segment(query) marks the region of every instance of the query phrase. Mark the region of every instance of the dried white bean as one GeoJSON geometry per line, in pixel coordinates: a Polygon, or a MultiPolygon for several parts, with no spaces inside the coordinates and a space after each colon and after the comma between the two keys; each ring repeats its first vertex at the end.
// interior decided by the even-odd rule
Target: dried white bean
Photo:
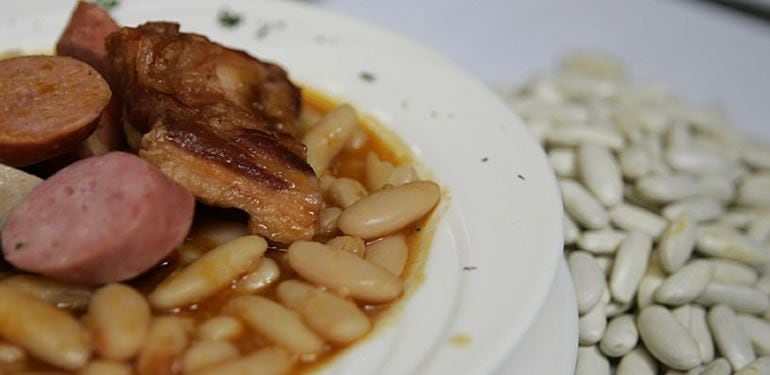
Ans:
{"type": "Polygon", "coordinates": [[[11,212],[36,185],[43,181],[42,179],[33,175],[12,167],[0,163],[0,228],[2,228],[6,219],[10,216],[11,212]]]}
{"type": "Polygon", "coordinates": [[[696,249],[700,252],[706,255],[739,261],[754,266],[760,266],[768,263],[768,256],[758,245],[758,244],[746,236],[731,228],[719,225],[709,225],[698,228],[696,249]]]}
{"type": "Polygon", "coordinates": [[[732,370],[729,362],[724,358],[718,358],[703,366],[703,370],[700,375],[730,375],[732,370]]]}
{"type": "Polygon", "coordinates": [[[770,294],[770,272],[766,271],[764,275],[758,280],[755,286],[757,289],[762,291],[765,293],[770,294]]]}
{"type": "Polygon", "coordinates": [[[322,209],[319,215],[320,229],[321,233],[330,234],[337,230],[337,222],[342,212],[342,209],[335,207],[329,207],[322,209]]]}
{"type": "Polygon", "coordinates": [[[616,374],[619,375],[657,375],[658,371],[658,362],[645,350],[643,346],[639,346],[627,354],[621,359],[617,367],[616,374]]]}
{"type": "Polygon", "coordinates": [[[672,202],[691,197],[698,193],[696,180],[692,177],[684,174],[671,174],[669,175],[656,175],[646,176],[642,178],[637,182],[636,187],[642,196],[650,200],[663,203],[668,202],[672,202]]]}
{"type": "Polygon", "coordinates": [[[667,228],[661,237],[658,246],[661,266],[665,271],[670,273],[675,271],[681,267],[690,257],[695,246],[696,238],[696,225],[693,219],[687,214],[681,214],[670,222],[667,228]]]}
{"type": "Polygon", "coordinates": [[[743,180],[739,187],[736,200],[738,204],[749,206],[770,207],[770,185],[770,174],[757,174],[759,175],[750,176],[743,180]]]}
{"type": "Polygon", "coordinates": [[[201,220],[201,222],[197,223],[198,219],[196,217],[196,224],[193,230],[196,235],[201,236],[212,242],[216,246],[220,245],[235,239],[248,235],[248,228],[245,222],[231,220],[209,219],[201,220]]]}
{"type": "Polygon", "coordinates": [[[747,233],[748,237],[759,243],[763,243],[767,242],[770,237],[770,212],[753,221],[749,225],[747,229],[747,233]]]}
{"type": "Polygon", "coordinates": [[[612,266],[614,262],[614,258],[610,256],[596,256],[595,258],[605,276],[609,276],[612,266]]]}
{"type": "Polygon", "coordinates": [[[599,301],[603,290],[606,285],[605,279],[598,264],[593,256],[586,252],[582,251],[573,251],[568,258],[568,264],[576,292],[579,312],[584,314],[591,310],[599,301]]]}
{"type": "Polygon", "coordinates": [[[377,265],[348,252],[335,251],[320,243],[305,241],[298,241],[289,246],[288,257],[291,267],[300,275],[307,280],[330,288],[343,295],[349,295],[358,300],[375,303],[391,301],[400,295],[403,288],[401,280],[387,270],[377,265]]]}
{"type": "Polygon", "coordinates": [[[305,323],[322,337],[336,344],[348,344],[365,335],[370,329],[371,325],[366,315],[352,302],[310,285],[296,280],[289,280],[281,283],[277,289],[277,295],[284,304],[299,313],[305,323]]]}
{"type": "Polygon", "coordinates": [[[276,348],[265,348],[243,357],[218,365],[213,366],[202,371],[197,375],[239,375],[248,374],[271,375],[277,375],[286,374],[292,368],[292,361],[290,355],[283,350],[276,348]]]}
{"type": "Polygon", "coordinates": [[[323,116],[323,118],[304,135],[302,142],[307,148],[307,158],[308,162],[313,168],[317,175],[322,175],[327,169],[333,159],[343,148],[357,129],[358,118],[352,107],[346,104],[337,107],[323,116]]]}
{"type": "Polygon", "coordinates": [[[609,321],[605,333],[600,342],[600,347],[603,353],[610,357],[617,357],[624,356],[636,346],[638,339],[638,333],[633,316],[626,314],[615,317],[609,321]]]}
{"type": "Polygon", "coordinates": [[[408,245],[404,236],[400,234],[396,235],[388,236],[367,245],[366,248],[365,259],[384,268],[396,276],[400,276],[403,271],[407,261],[409,253],[408,245]]]}
{"type": "Polygon", "coordinates": [[[657,290],[655,294],[655,301],[668,305],[680,305],[694,300],[703,293],[712,278],[714,270],[713,264],[699,260],[695,260],[682,267],[666,279],[657,290]]]}
{"type": "Polygon", "coordinates": [[[637,305],[639,309],[654,303],[654,296],[657,289],[664,282],[664,275],[660,265],[659,256],[657,251],[654,251],[650,258],[648,268],[639,285],[639,288],[637,292],[637,305]]]}
{"type": "Polygon", "coordinates": [[[625,144],[622,135],[613,130],[604,128],[582,125],[572,125],[568,126],[554,126],[547,129],[544,136],[545,143],[556,146],[568,146],[573,147],[583,143],[592,143],[602,145],[614,150],[620,150],[625,144]]]}
{"type": "Polygon", "coordinates": [[[755,269],[738,262],[730,260],[714,258],[708,261],[714,265],[714,271],[713,280],[719,282],[731,284],[754,285],[758,280],[758,274],[755,269]]]}
{"type": "Polygon", "coordinates": [[[648,155],[642,147],[635,145],[629,147],[621,150],[619,160],[621,169],[624,177],[631,179],[637,179],[647,175],[650,171],[651,167],[650,159],[648,155]]]}
{"type": "Polygon", "coordinates": [[[606,206],[612,206],[621,202],[623,195],[623,184],[620,169],[614,156],[607,148],[596,144],[584,143],[579,146],[577,153],[577,163],[581,179],[585,185],[594,195],[600,202],[606,206]]]}
{"type": "Polygon", "coordinates": [[[580,345],[592,345],[598,343],[604,334],[607,324],[606,307],[605,303],[599,302],[591,310],[579,318],[578,323],[579,341],[580,345]]]}
{"type": "Polygon", "coordinates": [[[756,353],[761,356],[770,356],[770,323],[766,321],[747,314],[737,314],[736,320],[745,334],[748,336],[756,353]]]}
{"type": "Polygon", "coordinates": [[[202,257],[179,272],[170,276],[159,285],[148,297],[153,307],[160,309],[167,309],[183,306],[200,301],[229,285],[232,280],[247,270],[250,265],[260,259],[267,247],[266,241],[259,236],[245,236],[226,243],[208,252],[202,257]]]}
{"type": "Polygon", "coordinates": [[[65,369],[74,370],[83,367],[89,358],[90,352],[88,334],[70,314],[64,311],[60,310],[29,294],[5,287],[0,287],[0,337],[20,346],[34,356],[46,362],[65,369]]]}
{"type": "Polygon", "coordinates": [[[708,151],[695,148],[675,148],[668,151],[666,155],[669,165],[676,170],[693,174],[705,174],[709,173],[722,174],[729,174],[733,172],[736,167],[735,163],[730,160],[708,151]]]}
{"type": "Polygon", "coordinates": [[[752,221],[757,220],[760,216],[760,210],[754,208],[738,207],[730,210],[720,217],[716,225],[719,225],[739,229],[747,227],[752,221]]]}
{"type": "Polygon", "coordinates": [[[376,238],[399,230],[421,218],[433,209],[440,199],[441,190],[436,183],[429,181],[418,181],[390,189],[377,191],[365,198],[359,200],[342,212],[337,223],[343,233],[360,237],[367,240],[376,238]]]}
{"type": "Polygon", "coordinates": [[[569,148],[552,148],[548,153],[549,161],[557,176],[568,178],[572,178],[577,177],[577,165],[575,152],[569,148]]]}
{"type": "Polygon", "coordinates": [[[200,341],[192,345],[184,354],[181,360],[182,368],[185,373],[191,373],[238,357],[240,353],[236,347],[231,343],[224,341],[216,341],[209,340],[205,341],[200,341]]]}
{"type": "Polygon", "coordinates": [[[197,336],[204,340],[234,340],[242,335],[244,329],[242,324],[238,319],[228,316],[218,316],[207,320],[198,327],[197,336]]]}
{"type": "Polygon", "coordinates": [[[276,281],[280,276],[280,269],[275,261],[271,258],[263,257],[259,262],[256,270],[241,277],[237,282],[235,288],[245,292],[254,292],[263,289],[276,281]]]}
{"type": "Polygon", "coordinates": [[[691,316],[691,312],[694,305],[688,304],[684,304],[672,310],[671,309],[672,313],[677,320],[689,329],[691,316]]]}
{"type": "Polygon", "coordinates": [[[225,311],[238,317],[244,321],[254,330],[272,342],[296,354],[308,356],[314,356],[323,350],[324,342],[305,325],[298,314],[287,308],[262,296],[240,296],[229,301],[224,307],[225,311]]]}
{"type": "Polygon", "coordinates": [[[568,214],[565,213],[563,216],[564,224],[563,222],[564,228],[564,241],[565,245],[575,244],[580,235],[580,231],[574,221],[570,218],[568,214]]]}
{"type": "Polygon", "coordinates": [[[609,219],[607,213],[602,205],[580,184],[572,180],[565,179],[560,182],[565,208],[568,211],[572,218],[585,227],[591,229],[601,229],[609,226],[609,219]]]}
{"type": "Polygon", "coordinates": [[[730,178],[720,175],[708,174],[710,175],[703,175],[698,177],[697,182],[699,195],[717,200],[723,202],[728,202],[732,201],[736,194],[736,190],[732,180],[730,178]]]}
{"type": "Polygon", "coordinates": [[[577,239],[577,244],[578,248],[588,251],[594,254],[610,254],[615,252],[626,237],[626,233],[612,229],[607,228],[603,229],[583,231],[577,239]]]}
{"type": "Polygon", "coordinates": [[[711,281],[696,301],[701,304],[706,306],[710,306],[718,304],[724,304],[729,306],[735,311],[755,314],[760,314],[764,313],[770,309],[770,301],[767,294],[751,287],[737,284],[728,284],[711,281]]]}
{"type": "Polygon", "coordinates": [[[619,228],[629,231],[640,231],[656,238],[662,233],[666,226],[666,220],[658,215],[643,208],[624,203],[620,203],[610,209],[609,216],[612,223],[619,228]]]}
{"type": "Polygon", "coordinates": [[[708,321],[717,347],[719,351],[730,363],[733,369],[741,369],[756,358],[750,341],[738,324],[734,311],[725,305],[717,305],[710,310],[708,314],[708,321]]]}
{"type": "Polygon", "coordinates": [[[593,346],[582,346],[578,348],[576,368],[575,371],[575,375],[610,375],[610,369],[609,362],[595,345],[593,346]]]}
{"type": "Polygon", "coordinates": [[[741,149],[741,157],[744,162],[753,168],[760,169],[766,169],[770,168],[770,149],[765,145],[755,144],[747,142],[741,149]]]}
{"type": "Polygon", "coordinates": [[[137,354],[144,342],[150,323],[151,316],[150,307],[145,297],[132,288],[121,284],[111,284],[97,290],[89,304],[87,324],[94,340],[94,346],[97,352],[106,359],[121,360],[128,360],[137,354]]]}
{"type": "Polygon", "coordinates": [[[608,303],[606,307],[606,314],[608,318],[613,318],[619,315],[626,313],[633,305],[633,300],[627,303],[623,303],[615,301],[611,301],[613,302],[608,303]]]}
{"type": "Polygon", "coordinates": [[[746,366],[735,372],[735,375],[770,375],[770,356],[758,358],[746,366]]]}
{"type": "Polygon", "coordinates": [[[698,305],[692,305],[690,312],[690,319],[688,327],[691,335],[698,345],[703,361],[706,362],[711,361],[714,357],[714,342],[707,321],[707,314],[705,309],[698,305]]]}
{"type": "Polygon", "coordinates": [[[347,208],[360,199],[366,197],[368,193],[365,187],[355,180],[350,178],[340,177],[341,178],[336,178],[329,188],[328,194],[333,203],[343,208],[347,208]]]}
{"type": "Polygon", "coordinates": [[[647,234],[640,232],[631,232],[622,243],[617,253],[613,266],[610,278],[609,285],[613,298],[622,303],[628,303],[632,300],[640,282],[646,270],[649,257],[652,247],[652,238],[647,234]]]}
{"type": "Polygon", "coordinates": [[[671,368],[678,370],[689,370],[699,365],[702,360],[697,344],[690,335],[686,327],[677,320],[670,311],[660,305],[652,305],[644,308],[638,313],[637,322],[640,336],[646,347],[654,357],[671,368]]]}
{"type": "Polygon", "coordinates": [[[722,203],[715,199],[706,197],[697,197],[675,202],[665,207],[662,211],[663,216],[668,219],[672,220],[681,214],[686,213],[690,215],[695,221],[701,222],[714,220],[720,217],[724,212],[724,207],[722,203]]]}

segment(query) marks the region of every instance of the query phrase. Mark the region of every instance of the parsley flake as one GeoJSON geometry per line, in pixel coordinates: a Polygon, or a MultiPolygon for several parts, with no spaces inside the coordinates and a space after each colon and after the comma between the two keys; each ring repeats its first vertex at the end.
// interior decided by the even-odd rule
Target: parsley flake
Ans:
{"type": "Polygon", "coordinates": [[[219,23],[222,27],[229,28],[233,28],[237,26],[241,23],[242,19],[241,15],[226,9],[221,9],[218,14],[218,19],[219,23]]]}
{"type": "Polygon", "coordinates": [[[115,8],[120,5],[120,0],[94,0],[94,3],[100,7],[108,11],[109,11],[115,8]]]}
{"type": "Polygon", "coordinates": [[[464,266],[463,269],[465,271],[473,271],[477,270],[477,267],[475,266],[464,266]]]}
{"type": "Polygon", "coordinates": [[[489,158],[485,156],[485,158],[484,156],[481,160],[481,162],[486,162],[490,159],[489,158]]]}
{"type": "Polygon", "coordinates": [[[14,246],[14,250],[18,251],[22,250],[25,245],[25,243],[23,242],[16,242],[14,246]]]}
{"type": "Polygon", "coordinates": [[[372,82],[376,80],[376,76],[373,73],[365,71],[361,71],[359,74],[359,78],[364,81],[368,82],[372,82]]]}
{"type": "Polygon", "coordinates": [[[521,174],[517,174],[517,177],[521,180],[526,180],[526,178],[521,174]]]}

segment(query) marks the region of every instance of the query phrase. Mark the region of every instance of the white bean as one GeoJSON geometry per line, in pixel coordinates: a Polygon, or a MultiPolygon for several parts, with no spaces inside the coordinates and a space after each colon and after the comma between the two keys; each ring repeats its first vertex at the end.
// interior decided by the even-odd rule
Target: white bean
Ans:
{"type": "Polygon", "coordinates": [[[710,310],[708,314],[708,321],[717,347],[719,351],[730,363],[733,369],[741,369],[756,358],[749,339],[743,332],[737,322],[734,311],[725,305],[717,305],[710,310]]]}
{"type": "Polygon", "coordinates": [[[639,346],[629,353],[622,357],[617,367],[616,375],[657,375],[658,371],[658,362],[645,350],[643,346],[639,346]]]}
{"type": "Polygon", "coordinates": [[[753,268],[738,262],[730,260],[714,258],[708,261],[714,265],[714,271],[713,280],[719,282],[731,284],[754,285],[759,279],[757,271],[753,268]]]}
{"type": "Polygon", "coordinates": [[[568,211],[572,218],[585,227],[591,229],[601,229],[607,227],[609,223],[609,219],[607,213],[602,205],[580,184],[572,180],[563,179],[560,183],[564,202],[565,209],[568,211]]]}
{"type": "Polygon", "coordinates": [[[88,334],[70,314],[56,308],[29,294],[0,286],[0,337],[18,345],[45,362],[69,370],[74,370],[84,366],[90,355],[88,334]]]}
{"type": "Polygon", "coordinates": [[[604,229],[583,231],[577,239],[577,245],[580,249],[589,251],[594,254],[610,254],[615,252],[621,243],[626,237],[626,233],[612,229],[606,228],[604,229]]]}
{"type": "Polygon", "coordinates": [[[666,220],[658,215],[643,208],[624,203],[621,203],[611,208],[609,212],[609,217],[612,223],[619,228],[629,231],[640,231],[656,238],[662,233],[666,226],[666,220]]]}
{"type": "Polygon", "coordinates": [[[603,274],[598,264],[593,256],[586,252],[580,251],[573,251],[568,258],[568,264],[576,292],[579,312],[584,314],[591,310],[599,301],[602,291],[606,284],[603,274]]]}
{"type": "Polygon", "coordinates": [[[750,166],[757,169],[770,169],[770,148],[764,145],[746,142],[746,144],[741,149],[741,157],[744,162],[750,166]]]}
{"type": "Polygon", "coordinates": [[[736,194],[736,190],[732,180],[730,178],[720,175],[709,174],[700,176],[697,178],[697,182],[699,195],[717,200],[721,202],[728,202],[732,201],[736,194]]]}
{"type": "Polygon", "coordinates": [[[690,318],[688,327],[691,335],[698,345],[703,361],[706,362],[711,361],[714,357],[714,342],[707,321],[707,314],[705,309],[698,305],[692,305],[690,312],[690,318]]]}
{"type": "Polygon", "coordinates": [[[320,243],[305,241],[297,241],[290,246],[288,252],[289,263],[296,272],[307,280],[330,288],[343,295],[349,295],[358,300],[375,303],[391,301],[401,294],[403,287],[400,279],[385,269],[348,252],[335,251],[320,243]]]}
{"type": "Polygon", "coordinates": [[[342,212],[337,223],[343,233],[360,237],[366,240],[373,239],[399,230],[421,218],[433,209],[440,199],[441,190],[436,183],[429,181],[418,181],[390,189],[377,191],[365,198],[359,200],[342,212]]]}
{"type": "Polygon", "coordinates": [[[699,375],[730,375],[732,370],[729,362],[724,358],[718,358],[712,361],[711,361],[703,367],[703,372],[699,375]]]}
{"type": "Polygon", "coordinates": [[[582,346],[578,348],[576,368],[575,371],[575,375],[610,375],[610,367],[609,362],[594,344],[593,346],[582,346]]]}
{"type": "Polygon", "coordinates": [[[612,206],[621,202],[623,195],[623,184],[620,170],[616,160],[610,150],[605,147],[596,144],[584,143],[579,146],[577,153],[577,163],[580,175],[583,182],[599,201],[606,206],[612,206]]]}
{"type": "Polygon", "coordinates": [[[759,279],[755,285],[756,288],[770,295],[770,272],[765,271],[767,272],[759,279]]]}
{"type": "Polygon", "coordinates": [[[358,118],[352,107],[346,104],[343,104],[324,115],[322,119],[304,135],[302,142],[307,148],[307,158],[308,162],[313,168],[317,175],[322,175],[327,169],[333,159],[343,148],[357,129],[358,118]]]}
{"type": "Polygon", "coordinates": [[[83,310],[88,304],[93,294],[93,287],[77,284],[61,282],[34,275],[17,274],[4,279],[0,283],[0,285],[7,287],[33,295],[60,309],[79,310],[83,310]]]}
{"type": "Polygon", "coordinates": [[[604,334],[607,324],[606,307],[605,303],[599,302],[591,310],[579,318],[578,323],[579,341],[580,345],[592,345],[598,343],[604,334]]]}
{"type": "Polygon", "coordinates": [[[111,284],[97,290],[89,305],[87,324],[94,340],[94,346],[97,352],[104,358],[116,360],[128,360],[137,354],[142,346],[150,324],[151,314],[149,304],[141,294],[132,288],[121,284],[111,284]]]}
{"type": "Polygon", "coordinates": [[[735,375],[770,375],[770,356],[758,358],[741,369],[735,372],[735,375]]]}
{"type": "Polygon", "coordinates": [[[655,301],[668,305],[680,305],[694,300],[703,293],[713,276],[714,268],[711,263],[699,260],[695,260],[684,266],[668,277],[660,286],[655,293],[655,301]]]}
{"type": "Polygon", "coordinates": [[[695,246],[696,238],[696,225],[692,218],[687,214],[681,214],[670,222],[667,228],[661,237],[658,246],[661,266],[667,272],[673,272],[680,268],[689,258],[695,246]]]}
{"type": "Polygon", "coordinates": [[[728,174],[734,171],[735,167],[735,163],[730,160],[711,152],[692,147],[690,148],[678,148],[670,149],[666,155],[669,165],[676,170],[693,174],[705,174],[709,173],[722,174],[728,174]]]}
{"type": "Polygon", "coordinates": [[[396,187],[419,180],[416,170],[411,165],[405,164],[395,167],[385,184],[391,186],[396,187]]]}
{"type": "Polygon", "coordinates": [[[366,245],[364,241],[360,238],[352,236],[338,236],[326,242],[326,246],[339,251],[344,251],[352,253],[360,257],[364,257],[366,250],[366,245]]]}
{"type": "Polygon", "coordinates": [[[672,310],[672,313],[678,321],[684,325],[684,326],[689,328],[690,325],[691,313],[693,305],[689,304],[684,304],[672,310]]]}
{"type": "Polygon", "coordinates": [[[299,313],[303,320],[308,326],[325,339],[337,344],[348,344],[360,338],[370,330],[371,325],[366,315],[352,302],[310,285],[296,280],[289,280],[281,283],[277,289],[277,294],[282,303],[299,313]]]}
{"type": "Polygon", "coordinates": [[[226,243],[215,248],[187,267],[163,281],[148,297],[153,307],[160,309],[168,309],[187,305],[198,302],[215,293],[230,284],[232,280],[247,270],[250,265],[260,259],[267,247],[266,241],[259,236],[245,236],[226,243]]]}
{"type": "Polygon", "coordinates": [[[329,188],[328,194],[332,202],[343,208],[347,208],[360,199],[366,197],[368,193],[365,187],[355,180],[350,178],[340,177],[341,178],[336,178],[329,188]]]}
{"type": "Polygon", "coordinates": [[[15,367],[23,366],[27,360],[26,354],[22,348],[16,345],[5,342],[0,341],[0,368],[8,370],[11,370],[15,367]]]}
{"type": "Polygon", "coordinates": [[[686,213],[690,215],[695,221],[701,222],[714,220],[720,217],[724,212],[724,207],[722,203],[716,199],[705,197],[698,197],[694,198],[690,198],[675,202],[665,207],[662,211],[663,216],[671,221],[681,214],[686,213]]]}
{"type": "Polygon", "coordinates": [[[366,176],[367,186],[371,192],[377,191],[387,183],[395,168],[390,162],[380,160],[378,156],[374,152],[370,152],[367,156],[365,163],[366,163],[366,176]]]}
{"type": "Polygon", "coordinates": [[[609,321],[605,333],[600,342],[600,347],[603,353],[610,357],[617,357],[624,356],[636,346],[638,339],[638,333],[633,316],[626,314],[615,317],[609,321]]]}
{"type": "Polygon", "coordinates": [[[136,365],[138,373],[144,375],[166,374],[171,375],[176,357],[184,352],[189,340],[188,333],[192,325],[191,321],[184,318],[173,316],[162,316],[154,319],[146,337],[146,342],[139,355],[136,365]]]}
{"type": "Polygon", "coordinates": [[[233,340],[239,337],[243,334],[243,325],[238,319],[228,316],[216,316],[218,317],[211,318],[202,323],[198,328],[198,337],[205,340],[233,340]]]}
{"type": "Polygon", "coordinates": [[[574,221],[570,218],[568,214],[565,213],[563,216],[564,234],[564,241],[565,245],[574,244],[577,240],[581,234],[579,229],[574,221]]]}
{"type": "Polygon", "coordinates": [[[709,225],[698,228],[696,249],[700,252],[706,255],[739,261],[754,266],[760,266],[768,263],[768,255],[752,240],[744,235],[733,229],[722,225],[709,225]]]}
{"type": "Polygon", "coordinates": [[[647,175],[650,171],[651,167],[650,159],[648,155],[641,146],[633,145],[620,151],[620,159],[619,160],[622,172],[625,177],[631,179],[637,179],[647,175]]]}
{"type": "Polygon", "coordinates": [[[400,234],[396,235],[388,236],[367,245],[366,250],[365,259],[384,268],[396,276],[400,276],[405,268],[409,253],[408,245],[404,236],[400,234]]]}
{"type": "Polygon", "coordinates": [[[88,363],[88,365],[81,370],[77,375],[132,375],[132,368],[127,364],[122,362],[106,360],[96,360],[88,363]]]}
{"type": "Polygon", "coordinates": [[[674,370],[689,370],[699,365],[702,360],[697,344],[689,334],[688,330],[675,318],[671,312],[661,306],[651,305],[642,309],[637,318],[637,323],[640,336],[646,347],[654,357],[674,370]]]}
{"type": "Polygon", "coordinates": [[[747,178],[743,180],[739,187],[736,200],[738,204],[749,206],[770,207],[770,194],[767,193],[770,191],[770,174],[766,173],[767,174],[758,174],[747,178]]]}
{"type": "Polygon", "coordinates": [[[632,300],[640,282],[647,268],[648,261],[652,246],[652,238],[647,234],[640,232],[631,232],[622,243],[617,253],[611,274],[609,283],[609,287],[615,300],[624,303],[628,303],[632,300]]]}
{"type": "Polygon", "coordinates": [[[330,234],[337,230],[337,222],[342,212],[342,209],[335,207],[328,207],[323,209],[322,209],[319,215],[320,229],[321,233],[330,234]]]}
{"type": "Polygon", "coordinates": [[[323,350],[324,342],[305,325],[298,314],[287,308],[262,296],[240,296],[229,301],[223,309],[227,312],[236,316],[246,322],[252,329],[272,342],[296,354],[307,356],[315,356],[323,350]]]}
{"type": "Polygon", "coordinates": [[[196,224],[194,230],[195,235],[204,237],[210,241],[216,246],[220,245],[243,236],[248,235],[248,228],[245,222],[231,220],[213,219],[196,219],[196,224]]]}
{"type": "Polygon", "coordinates": [[[185,373],[190,373],[239,357],[239,350],[231,343],[224,341],[209,341],[200,341],[192,345],[184,354],[181,360],[182,368],[185,373]]]}
{"type": "Polygon", "coordinates": [[[770,213],[766,213],[768,214],[763,215],[757,219],[752,221],[749,225],[747,229],[747,233],[748,237],[755,241],[759,243],[764,243],[770,239],[770,213]]]}
{"type": "Polygon", "coordinates": [[[770,356],[770,323],[764,320],[756,318],[755,316],[744,314],[737,314],[736,320],[745,334],[747,335],[752,343],[754,349],[759,356],[770,356]]]}
{"type": "Polygon", "coordinates": [[[699,303],[706,306],[710,306],[718,304],[724,304],[729,306],[735,311],[755,314],[760,314],[764,313],[770,309],[770,301],[767,294],[751,287],[737,284],[727,284],[716,282],[710,282],[703,292],[696,300],[699,303]]]}
{"type": "Polygon", "coordinates": [[[202,371],[197,375],[239,375],[248,374],[271,375],[279,375],[288,373],[292,367],[292,361],[290,355],[283,350],[276,348],[266,348],[222,364],[213,366],[202,371]]]}
{"type": "Polygon", "coordinates": [[[549,161],[557,176],[569,178],[577,177],[577,165],[575,152],[569,148],[552,148],[548,153],[549,161]]]}
{"type": "Polygon", "coordinates": [[[672,202],[691,197],[697,194],[698,187],[695,179],[688,175],[680,174],[672,174],[668,175],[652,175],[643,177],[637,182],[636,187],[642,196],[650,200],[663,203],[668,202],[672,202]]]}
{"type": "Polygon", "coordinates": [[[659,256],[657,250],[651,255],[647,271],[640,282],[638,291],[637,292],[637,305],[639,309],[654,303],[654,296],[657,289],[664,281],[664,275],[660,265],[659,256]]]}
{"type": "Polygon", "coordinates": [[[595,258],[605,276],[609,276],[612,266],[614,262],[614,258],[611,256],[596,256],[595,258]]]}
{"type": "Polygon", "coordinates": [[[574,125],[570,126],[555,126],[547,129],[544,138],[547,144],[559,146],[568,146],[573,147],[583,143],[592,143],[602,145],[614,150],[621,149],[625,144],[623,137],[614,130],[596,127],[581,125],[574,125]]]}
{"type": "Polygon", "coordinates": [[[280,269],[276,262],[272,259],[267,257],[263,257],[254,271],[245,275],[238,280],[235,286],[236,289],[246,292],[252,293],[261,290],[274,283],[280,276],[280,269]]]}

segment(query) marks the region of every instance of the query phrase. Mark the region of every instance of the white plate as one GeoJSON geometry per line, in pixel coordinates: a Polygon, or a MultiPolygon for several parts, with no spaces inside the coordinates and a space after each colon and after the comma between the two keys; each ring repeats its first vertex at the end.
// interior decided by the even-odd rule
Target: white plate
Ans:
{"type": "MultiPolygon", "coordinates": [[[[341,16],[290,3],[228,0],[226,7],[245,16],[239,27],[227,30],[219,26],[216,15],[223,5],[212,1],[125,1],[114,13],[119,22],[130,25],[152,19],[181,21],[183,30],[203,33],[225,44],[241,48],[285,66],[293,78],[352,103],[363,112],[369,113],[401,136],[415,154],[449,192],[448,207],[436,231],[422,285],[409,298],[395,321],[333,363],[325,372],[339,374],[479,374],[492,372],[528,331],[551,289],[562,249],[561,204],[553,175],[541,150],[518,118],[482,84],[434,53],[389,32],[341,16]],[[257,38],[258,30],[265,25],[272,30],[266,37],[257,38]],[[362,71],[375,75],[373,82],[360,78],[362,71]]],[[[72,5],[68,2],[29,0],[21,2],[3,2],[0,6],[0,29],[6,37],[0,40],[0,49],[16,48],[31,50],[49,48],[56,41],[72,5]]]]}

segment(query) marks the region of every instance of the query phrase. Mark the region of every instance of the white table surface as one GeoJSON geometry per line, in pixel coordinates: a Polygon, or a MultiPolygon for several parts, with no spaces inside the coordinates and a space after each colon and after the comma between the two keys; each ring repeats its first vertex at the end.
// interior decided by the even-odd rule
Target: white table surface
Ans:
{"type": "Polygon", "coordinates": [[[519,83],[532,74],[552,67],[559,57],[572,50],[581,49],[604,51],[619,57],[628,62],[633,77],[644,80],[669,82],[675,92],[696,103],[719,103],[725,106],[737,127],[750,134],[758,135],[770,143],[770,106],[768,102],[770,91],[770,24],[697,1],[673,0],[549,0],[545,1],[493,0],[307,0],[307,2],[372,22],[403,34],[438,51],[484,80],[514,83],[519,83]]]}

